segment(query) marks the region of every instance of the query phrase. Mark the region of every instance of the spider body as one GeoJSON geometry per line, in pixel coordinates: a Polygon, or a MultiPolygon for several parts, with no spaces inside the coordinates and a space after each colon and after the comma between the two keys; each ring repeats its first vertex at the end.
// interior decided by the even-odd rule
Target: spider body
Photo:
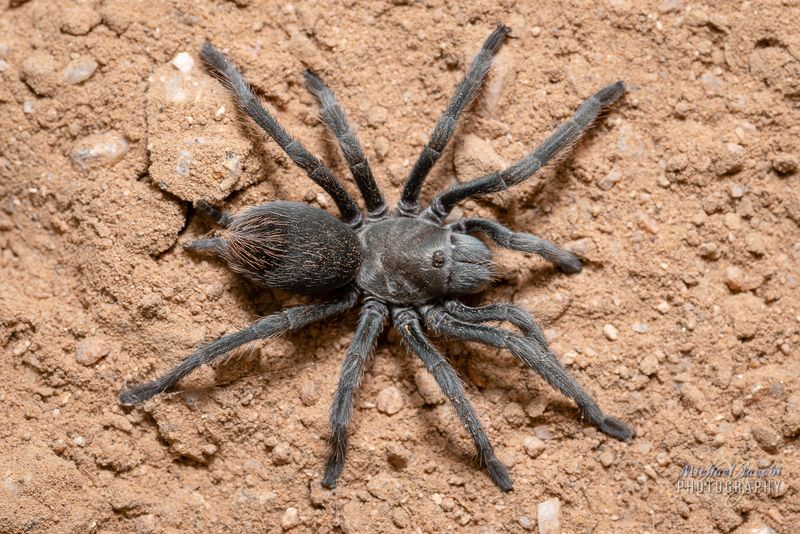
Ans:
{"type": "Polygon", "coordinates": [[[281,334],[342,313],[363,301],[355,333],[344,359],[330,414],[329,452],[322,484],[333,488],[343,468],[348,439],[347,429],[356,393],[378,335],[390,319],[405,346],[422,361],[449,400],[476,447],[479,460],[493,480],[504,492],[513,489],[507,469],[498,459],[454,369],[426,336],[425,329],[440,335],[506,349],[562,393],[573,399],[589,422],[608,435],[627,442],[634,432],[618,419],[607,415],[559,363],[530,313],[508,302],[469,308],[456,297],[483,290],[492,279],[490,248],[474,234],[480,234],[495,246],[538,255],[568,274],[582,270],[578,257],[535,235],[513,231],[493,220],[472,217],[444,225],[448,213],[462,200],[508,189],[553,162],[577,142],[603,110],[625,94],[623,82],[608,85],[590,97],[535,150],[507,168],[456,185],[439,194],[420,212],[419,197],[424,179],[443,152],[461,116],[477,94],[489,70],[490,62],[510,30],[501,24],[487,38],[452,97],[406,181],[395,212],[389,212],[361,148],[333,94],[316,74],[306,72],[306,85],[320,103],[322,121],[335,136],[366,205],[367,218],[328,168],[289,134],[260,103],[240,73],[215,47],[207,43],[201,49],[201,58],[229,89],[239,106],[334,200],[340,213],[339,220],[320,209],[296,202],[272,201],[231,216],[202,201],[195,207],[223,227],[222,235],[190,242],[185,248],[213,253],[224,259],[233,270],[264,286],[305,294],[330,293],[327,301],[291,307],[260,319],[249,326],[203,345],[160,378],[126,389],[121,395],[122,404],[137,404],[170,389],[199,365],[214,363],[245,343],[281,334]],[[503,329],[494,323],[509,323],[514,330],[503,329]]]}
{"type": "Polygon", "coordinates": [[[452,229],[417,219],[395,217],[368,225],[360,232],[365,254],[365,260],[356,279],[358,287],[380,300],[399,305],[416,305],[444,296],[478,292],[486,286],[491,279],[489,249],[478,239],[469,235],[454,233],[452,229]]]}

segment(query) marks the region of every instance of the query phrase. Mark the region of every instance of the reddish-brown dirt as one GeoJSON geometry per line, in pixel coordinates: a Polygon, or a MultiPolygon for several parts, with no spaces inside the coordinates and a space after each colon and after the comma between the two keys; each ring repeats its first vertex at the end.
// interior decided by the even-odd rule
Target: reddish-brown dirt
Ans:
{"type": "Polygon", "coordinates": [[[605,0],[598,3],[508,0],[468,3],[444,0],[329,3],[121,0],[65,2],[2,0],[0,34],[0,532],[523,532],[549,528],[538,503],[557,498],[561,532],[796,532],[800,521],[798,438],[800,430],[800,3],[796,0],[713,2],[605,0]],[[572,247],[588,260],[581,275],[561,276],[539,258],[498,251],[498,283],[473,303],[510,300],[536,313],[557,355],[606,410],[633,425],[638,437],[627,444],[611,440],[581,421],[577,408],[504,351],[438,340],[465,381],[467,392],[515,483],[513,493],[502,494],[474,461],[471,444],[450,407],[430,391],[422,364],[404,350],[393,332],[382,336],[360,391],[345,469],[337,490],[321,489],[330,403],[357,313],[253,346],[217,368],[202,368],[173,392],[130,410],[117,404],[120,389],[164,372],[199,345],[302,298],[255,288],[214,259],[188,254],[180,245],[213,230],[190,206],[199,197],[225,203],[232,212],[275,198],[302,200],[336,213],[331,201],[264,136],[244,126],[225,90],[202,67],[196,54],[205,39],[225,48],[282,122],[356,191],[301,79],[304,68],[313,68],[329,83],[356,127],[379,182],[391,202],[471,57],[498,20],[512,26],[513,34],[498,55],[488,84],[428,183],[423,194],[520,158],[597,88],[623,78],[631,89],[560,167],[502,195],[463,204],[461,214],[488,216],[572,247]],[[683,467],[712,464],[765,469],[744,478],[783,483],[770,491],[692,494],[678,487],[683,467]]]}

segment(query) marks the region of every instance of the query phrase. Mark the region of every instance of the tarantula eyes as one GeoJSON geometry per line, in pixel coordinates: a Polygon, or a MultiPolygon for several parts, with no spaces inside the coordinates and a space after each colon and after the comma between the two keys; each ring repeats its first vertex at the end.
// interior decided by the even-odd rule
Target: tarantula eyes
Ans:
{"type": "Polygon", "coordinates": [[[435,268],[440,268],[444,266],[445,262],[445,254],[440,250],[438,250],[433,253],[432,258],[432,266],[435,268]]]}

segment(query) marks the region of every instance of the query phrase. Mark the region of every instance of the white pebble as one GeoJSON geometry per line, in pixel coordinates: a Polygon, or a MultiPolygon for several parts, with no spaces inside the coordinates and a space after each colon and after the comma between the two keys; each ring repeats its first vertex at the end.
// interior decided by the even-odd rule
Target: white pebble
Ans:
{"type": "Polygon", "coordinates": [[[288,507],[285,511],[282,517],[281,526],[284,531],[289,530],[293,528],[299,524],[299,516],[298,509],[294,507],[288,507]]]}
{"type": "Polygon", "coordinates": [[[619,334],[618,330],[614,325],[610,324],[603,325],[603,333],[608,340],[613,341],[617,340],[619,334]]]}
{"type": "Polygon", "coordinates": [[[121,135],[113,131],[102,134],[97,134],[88,136],[78,141],[73,148],[70,154],[73,164],[78,170],[83,171],[99,167],[108,167],[118,162],[127,154],[129,147],[127,140],[121,135]]]}
{"type": "Polygon", "coordinates": [[[404,403],[402,393],[393,385],[382,390],[377,396],[376,403],[378,410],[389,415],[392,415],[400,411],[404,403]]]}
{"type": "Polygon", "coordinates": [[[97,69],[98,65],[92,58],[79,58],[69,63],[66,68],[62,71],[62,80],[66,83],[71,85],[78,84],[89,79],[97,69]]]}
{"type": "Polygon", "coordinates": [[[537,521],[540,534],[558,534],[560,531],[560,509],[561,507],[559,499],[555,498],[538,503],[537,510],[537,521]]]}
{"type": "Polygon", "coordinates": [[[5,72],[8,68],[8,63],[4,60],[0,59],[0,72],[5,72]]]}
{"type": "Polygon", "coordinates": [[[172,61],[172,64],[181,72],[185,74],[191,71],[194,65],[194,60],[188,53],[184,52],[179,52],[172,61]]]}

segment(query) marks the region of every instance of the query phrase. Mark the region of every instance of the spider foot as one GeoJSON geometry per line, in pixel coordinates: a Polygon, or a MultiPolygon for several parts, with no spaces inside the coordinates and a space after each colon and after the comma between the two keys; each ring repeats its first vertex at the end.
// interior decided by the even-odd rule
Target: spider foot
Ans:
{"type": "Polygon", "coordinates": [[[636,433],[620,420],[609,416],[605,416],[602,422],[598,423],[598,428],[604,433],[621,441],[629,442],[633,438],[636,433]]]}
{"type": "Polygon", "coordinates": [[[574,254],[565,250],[560,250],[557,260],[557,267],[563,272],[569,274],[575,274],[581,272],[582,268],[582,260],[574,254]]]}
{"type": "Polygon", "coordinates": [[[503,491],[507,492],[513,490],[513,485],[506,466],[501,461],[496,458],[490,458],[487,463],[487,470],[494,483],[503,491]]]}
{"type": "Polygon", "coordinates": [[[157,394],[163,392],[165,388],[160,382],[156,381],[137,385],[122,392],[119,398],[122,405],[127,406],[131,406],[139,404],[151,398],[157,394]]]}

